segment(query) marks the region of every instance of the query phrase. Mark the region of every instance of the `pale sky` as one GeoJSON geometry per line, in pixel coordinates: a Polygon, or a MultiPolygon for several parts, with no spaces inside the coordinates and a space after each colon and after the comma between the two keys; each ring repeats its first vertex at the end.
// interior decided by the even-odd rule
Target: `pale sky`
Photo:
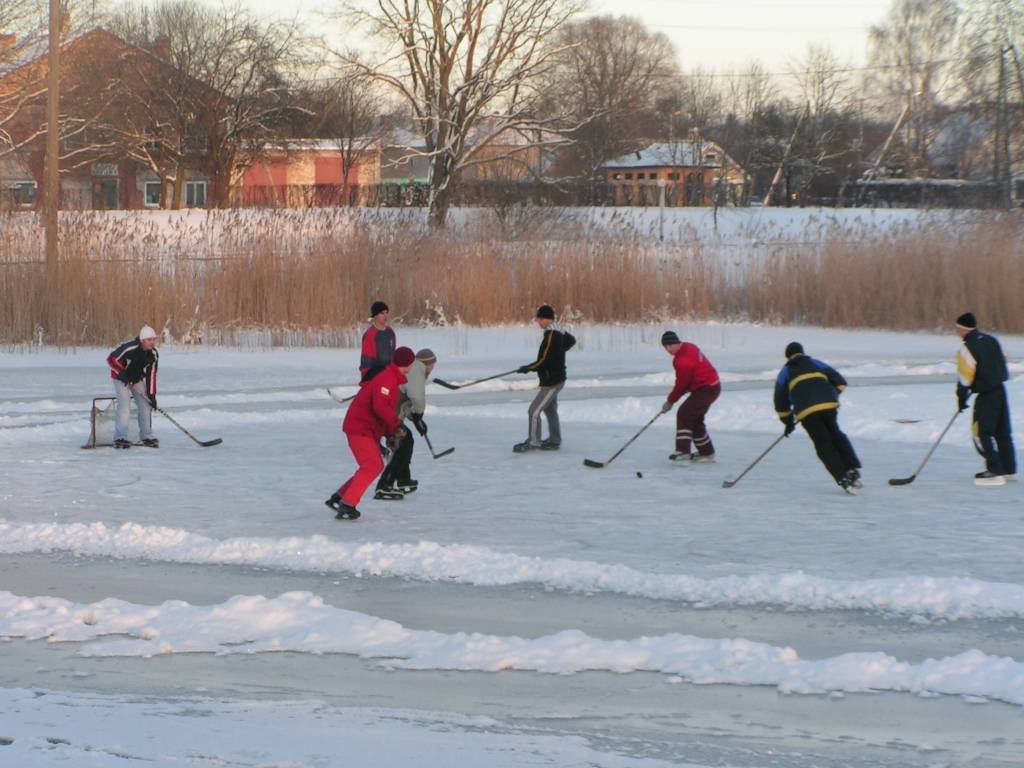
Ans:
{"type": "MultiPolygon", "coordinates": [[[[697,66],[722,72],[735,71],[751,60],[759,60],[771,72],[785,72],[790,63],[801,58],[809,44],[827,44],[842,62],[855,66],[865,65],[867,29],[882,19],[891,4],[890,0],[591,0],[588,14],[632,15],[639,18],[650,28],[665,33],[675,44],[685,71],[697,66]]],[[[341,4],[330,0],[300,0],[284,3],[279,0],[244,0],[253,10],[264,14],[298,16],[315,23],[314,9],[326,10],[341,4]]]]}

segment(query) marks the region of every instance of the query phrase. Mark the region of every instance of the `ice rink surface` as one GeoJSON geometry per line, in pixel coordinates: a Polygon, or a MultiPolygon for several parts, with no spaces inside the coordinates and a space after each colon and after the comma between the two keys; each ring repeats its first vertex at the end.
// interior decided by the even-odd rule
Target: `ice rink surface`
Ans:
{"type": "MultiPolygon", "coordinates": [[[[978,489],[967,417],[960,418],[915,484],[899,488],[885,480],[911,473],[952,415],[955,336],[677,323],[670,326],[701,347],[721,373],[725,391],[708,416],[719,462],[690,468],[670,465],[674,420],[664,416],[608,469],[584,469],[582,458],[605,460],[656,412],[671,386],[670,361],[657,344],[663,326],[580,326],[561,400],[563,450],[517,455],[535,380],[520,375],[457,392],[429,387],[427,420],[435,450],[455,446],[455,454],[434,462],[418,438],[413,467],[421,489],[400,502],[364,501],[358,523],[337,522],[321,503],[354,468],[339,426],[344,410],[326,394],[355,392],[357,350],[254,350],[162,347],[160,405],[202,439],[224,437],[224,445],[202,450],[163,419],[155,423],[161,449],[83,450],[90,398],[111,393],[102,350],[8,352],[0,357],[0,697],[0,764],[114,766],[131,756],[159,765],[299,766],[394,765],[1006,766],[1024,764],[1024,495],[1020,484],[978,489]],[[780,433],[770,396],[785,344],[794,339],[850,379],[839,418],[864,463],[865,488],[858,498],[842,494],[822,468],[801,429],[732,489],[722,489],[780,433]]],[[[540,333],[531,327],[399,329],[399,343],[433,348],[440,359],[434,376],[461,382],[531,361],[540,333]]],[[[1022,433],[1024,339],[1005,336],[1015,433],[1022,433]]]]}

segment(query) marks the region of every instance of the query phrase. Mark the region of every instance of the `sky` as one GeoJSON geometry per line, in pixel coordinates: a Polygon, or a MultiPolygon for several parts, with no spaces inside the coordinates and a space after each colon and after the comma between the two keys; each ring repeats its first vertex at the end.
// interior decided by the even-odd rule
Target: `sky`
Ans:
{"type": "MultiPolygon", "coordinates": [[[[683,68],[688,70],[698,66],[723,72],[738,70],[755,58],[772,71],[784,72],[803,56],[809,44],[825,44],[833,50],[841,62],[857,67],[865,63],[867,29],[883,18],[893,0],[690,0],[590,0],[587,15],[628,15],[639,17],[649,28],[665,33],[676,45],[683,68]]],[[[252,9],[261,13],[292,16],[297,6],[300,18],[314,19],[313,9],[321,9],[341,3],[302,1],[284,4],[277,0],[246,0],[252,9]]]]}

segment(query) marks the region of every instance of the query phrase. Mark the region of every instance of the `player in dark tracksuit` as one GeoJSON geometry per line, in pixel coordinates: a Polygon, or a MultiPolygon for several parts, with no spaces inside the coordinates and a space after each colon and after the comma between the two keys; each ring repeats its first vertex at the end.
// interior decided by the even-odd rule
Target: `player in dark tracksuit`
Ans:
{"type": "Polygon", "coordinates": [[[370,312],[372,324],[365,332],[362,338],[360,364],[360,386],[371,380],[391,363],[396,346],[396,334],[389,324],[389,309],[386,303],[378,300],[372,304],[370,312]]]}
{"type": "Polygon", "coordinates": [[[798,342],[792,342],[785,349],[787,361],[777,379],[774,394],[775,407],[778,415],[785,425],[784,435],[788,437],[795,429],[796,422],[800,422],[811,438],[819,458],[841,488],[852,495],[861,485],[860,472],[861,464],[848,438],[838,426],[837,413],[839,406],[838,395],[846,388],[846,381],[838,372],[824,363],[806,355],[798,342]]]}
{"type": "Polygon", "coordinates": [[[976,394],[972,427],[976,450],[985,459],[986,469],[974,475],[977,483],[988,485],[1001,485],[1016,473],[1016,456],[1012,437],[1007,394],[1004,383],[1008,378],[1007,363],[998,341],[992,336],[977,331],[977,323],[972,313],[965,313],[956,320],[957,332],[964,342],[957,355],[958,378],[957,393],[959,412],[966,410],[970,396],[976,394]]]}
{"type": "Polygon", "coordinates": [[[576,339],[571,333],[553,327],[555,316],[553,308],[548,305],[543,305],[536,311],[535,320],[544,333],[536,361],[522,366],[516,371],[521,374],[537,372],[540,388],[529,408],[529,430],[527,440],[514,446],[514,452],[523,452],[537,449],[548,450],[558,450],[561,443],[560,423],[557,410],[557,397],[567,378],[565,353],[575,345],[576,339]],[[549,435],[547,440],[541,440],[541,413],[547,416],[549,435]]]}

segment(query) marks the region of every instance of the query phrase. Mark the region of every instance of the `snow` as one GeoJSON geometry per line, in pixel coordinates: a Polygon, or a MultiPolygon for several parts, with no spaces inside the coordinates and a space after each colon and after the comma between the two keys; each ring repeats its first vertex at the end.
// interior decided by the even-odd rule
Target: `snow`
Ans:
{"type": "MultiPolygon", "coordinates": [[[[0,353],[0,639],[0,733],[20,765],[114,765],[116,751],[169,765],[188,764],[190,750],[226,765],[334,765],[331,746],[354,734],[353,756],[372,766],[369,743],[389,744],[378,764],[398,766],[428,752],[444,765],[722,765],[745,766],[1007,765],[1024,761],[1019,725],[1024,699],[1024,496],[1019,483],[977,489],[968,420],[961,416],[914,485],[891,488],[885,479],[910,474],[953,414],[955,336],[672,322],[658,325],[573,327],[581,343],[569,356],[570,381],[560,398],[565,444],[558,454],[513,455],[508,448],[522,438],[534,380],[514,375],[458,392],[429,387],[427,420],[435,450],[455,445],[455,454],[433,462],[419,439],[413,466],[422,488],[401,502],[364,501],[359,523],[336,522],[321,502],[353,468],[338,426],[344,411],[326,392],[354,393],[358,350],[161,348],[161,404],[201,439],[224,437],[223,445],[201,450],[165,421],[156,421],[161,450],[83,451],[90,399],[111,392],[102,349],[0,353]],[[770,395],[785,344],[795,339],[850,378],[839,418],[865,463],[866,488],[857,499],[838,492],[799,430],[732,489],[721,488],[780,434],[770,395]],[[687,468],[668,465],[674,421],[663,417],[607,470],[585,469],[582,458],[606,459],[656,413],[671,384],[669,361],[656,341],[667,326],[701,346],[722,374],[724,393],[708,415],[719,463],[687,468]],[[237,733],[253,734],[251,756],[238,737],[212,738],[238,720],[237,733]],[[201,724],[177,713],[202,708],[201,724]]],[[[397,329],[400,342],[438,352],[437,376],[456,383],[513,368],[533,358],[540,335],[536,327],[397,329]]],[[[1014,430],[1023,432],[1024,337],[1001,337],[1015,378],[1009,383],[1014,430]]]]}

